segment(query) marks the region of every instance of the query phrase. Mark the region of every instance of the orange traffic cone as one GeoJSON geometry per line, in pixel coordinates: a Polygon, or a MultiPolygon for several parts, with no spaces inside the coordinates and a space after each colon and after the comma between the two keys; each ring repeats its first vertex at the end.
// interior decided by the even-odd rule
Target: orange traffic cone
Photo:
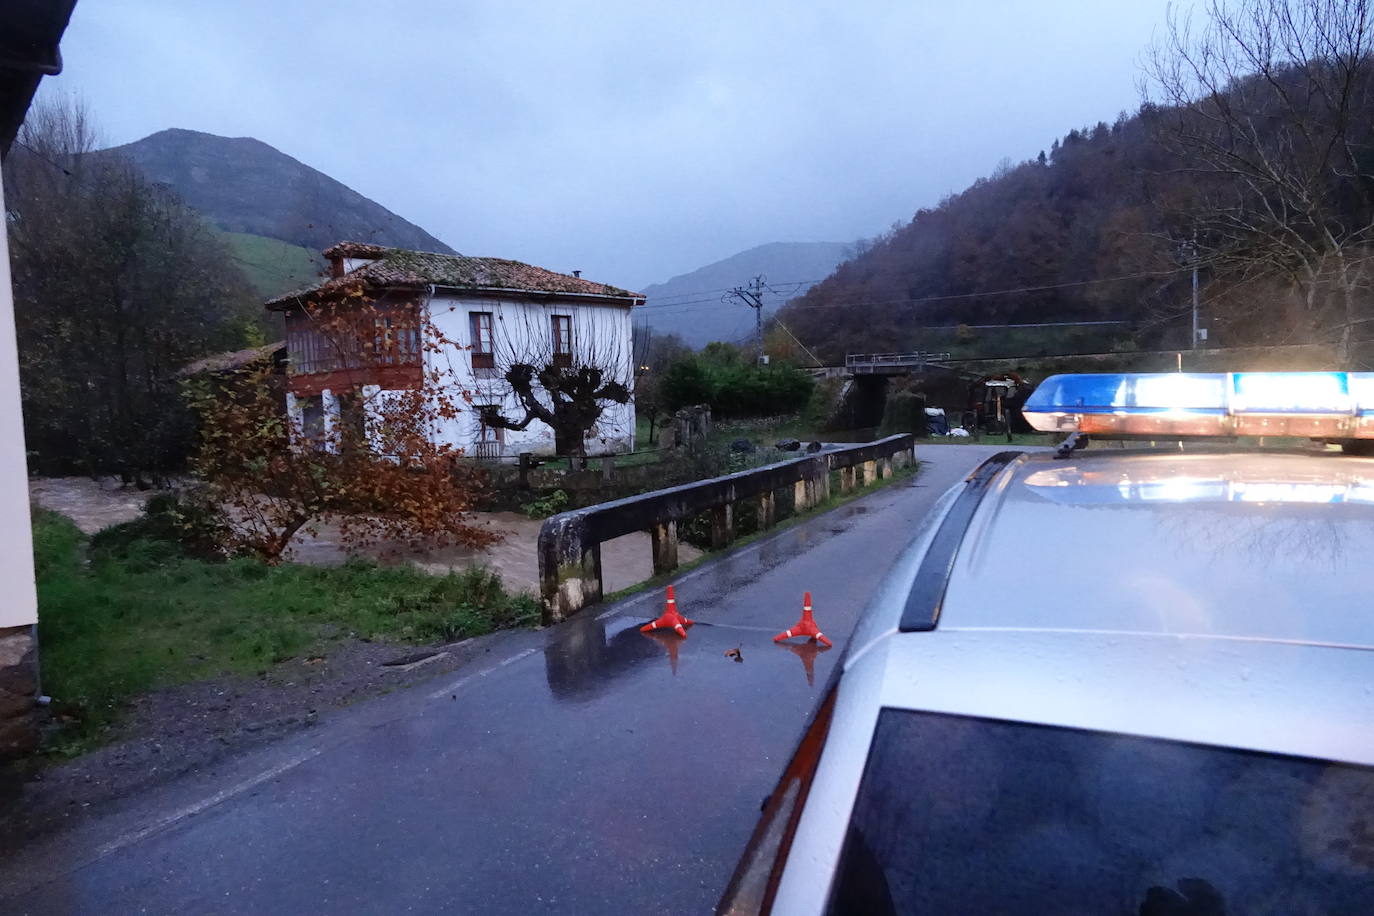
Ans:
{"type": "Polygon", "coordinates": [[[667,590],[665,610],[661,617],[641,627],[641,632],[648,632],[660,629],[672,629],[685,639],[687,635],[685,628],[694,625],[693,621],[682,616],[677,609],[673,585],[668,585],[667,590]]]}
{"type": "Polygon", "coordinates": [[[774,643],[793,637],[808,637],[813,638],[827,647],[832,646],[831,642],[819,629],[814,619],[812,605],[811,594],[808,590],[804,596],[804,604],[801,618],[793,627],[782,632],[774,637],[774,643]]]}

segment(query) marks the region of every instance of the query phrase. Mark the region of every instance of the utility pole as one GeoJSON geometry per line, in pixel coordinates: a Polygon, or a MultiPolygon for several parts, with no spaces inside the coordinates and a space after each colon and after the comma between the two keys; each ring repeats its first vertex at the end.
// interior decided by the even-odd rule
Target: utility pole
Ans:
{"type": "Polygon", "coordinates": [[[1192,258],[1192,331],[1191,349],[1196,349],[1199,335],[1198,278],[1198,266],[1196,234],[1194,234],[1191,250],[1192,258]]]}
{"type": "Polygon", "coordinates": [[[1182,248],[1191,263],[1192,304],[1191,309],[1191,330],[1190,349],[1197,349],[1200,331],[1199,322],[1199,301],[1198,248],[1195,232],[1191,240],[1182,244],[1182,248]]]}
{"type": "Polygon", "coordinates": [[[726,294],[725,299],[733,298],[754,309],[756,316],[756,365],[763,363],[763,326],[762,322],[763,294],[767,288],[766,279],[763,275],[756,275],[747,286],[737,287],[731,290],[726,294]]]}
{"type": "Polygon", "coordinates": [[[1192,348],[1196,349],[1199,336],[1198,279],[1198,268],[1196,259],[1195,257],[1192,270],[1192,348]]]}

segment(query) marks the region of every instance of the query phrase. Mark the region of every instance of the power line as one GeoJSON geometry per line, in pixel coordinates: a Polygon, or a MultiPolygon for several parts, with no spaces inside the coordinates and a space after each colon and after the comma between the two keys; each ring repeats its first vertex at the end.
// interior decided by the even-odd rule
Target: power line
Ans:
{"type": "MultiPolygon", "coordinates": [[[[1182,267],[1163,271],[1149,271],[1103,278],[1096,278],[1078,281],[973,292],[887,300],[863,300],[854,302],[830,303],[818,307],[828,308],[843,305],[870,305],[916,303],[974,298],[1030,292],[1048,291],[1111,282],[1154,277],[1169,277],[1189,272],[1192,267],[1182,267]]],[[[650,301],[638,309],[666,308],[718,301],[710,296],[687,301],[664,301],[657,297],[650,297],[650,301]]],[[[681,293],[669,298],[683,297],[714,292],[729,292],[733,287],[720,290],[703,290],[692,293],[681,293]]],[[[803,285],[820,283],[820,279],[799,281],[783,281],[777,285],[803,285]]],[[[770,290],[777,292],[770,283],[770,290]]]]}
{"type": "Polygon", "coordinates": [[[644,304],[636,307],[636,312],[641,312],[645,310],[650,310],[697,305],[705,303],[714,303],[719,304],[720,300],[719,296],[707,297],[680,302],[644,304]]]}
{"type": "MultiPolygon", "coordinates": [[[[807,306],[799,305],[788,306],[790,311],[861,307],[883,305],[921,304],[935,302],[974,299],[993,296],[1048,291],[1136,279],[1177,276],[1190,271],[1191,267],[1161,271],[1155,271],[1070,282],[965,293],[883,300],[865,300],[825,303],[807,306]]],[[[690,303],[668,303],[658,308],[679,307],[714,301],[709,298],[690,303]]],[[[655,308],[647,305],[638,308],[655,308]]]]}
{"type": "MultiPolygon", "coordinates": [[[[730,293],[735,287],[697,290],[663,296],[652,295],[648,297],[652,304],[646,307],[658,307],[683,304],[672,300],[702,296],[706,296],[712,293],[730,293]]],[[[793,281],[782,281],[776,285],[801,287],[819,283],[825,278],[811,280],[793,281]]],[[[780,292],[770,286],[770,290],[779,296],[794,295],[780,292]]],[[[712,300],[702,299],[697,301],[714,301],[712,300]]]]}
{"type": "Polygon", "coordinates": [[[756,334],[756,363],[762,363],[763,345],[763,335],[762,312],[764,304],[763,295],[764,290],[768,288],[765,277],[761,274],[755,276],[747,287],[739,286],[733,288],[721,297],[723,303],[732,298],[752,308],[755,312],[756,334]]]}
{"type": "Polygon", "coordinates": [[[773,318],[774,322],[800,347],[813,359],[818,367],[823,366],[823,361],[793,334],[789,328],[780,320],[773,318]]]}
{"type": "Polygon", "coordinates": [[[73,173],[65,167],[55,161],[43,153],[37,150],[22,140],[15,137],[13,142],[26,150],[59,170],[67,177],[71,177],[73,173]]]}
{"type": "Polygon", "coordinates": [[[1093,320],[1091,321],[1078,321],[1056,322],[960,325],[926,326],[918,326],[912,329],[919,330],[957,330],[962,327],[976,330],[983,329],[1007,329],[1061,327],[1092,326],[1122,325],[1142,324],[1146,321],[1112,320],[1093,320]]]}

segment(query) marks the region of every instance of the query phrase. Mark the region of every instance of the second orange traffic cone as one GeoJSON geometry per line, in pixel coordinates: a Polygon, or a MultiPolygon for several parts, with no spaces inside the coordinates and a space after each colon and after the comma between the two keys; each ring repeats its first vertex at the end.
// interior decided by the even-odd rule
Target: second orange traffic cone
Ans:
{"type": "Polygon", "coordinates": [[[673,585],[668,585],[667,590],[665,611],[659,618],[641,627],[641,632],[648,632],[660,629],[672,629],[685,639],[687,635],[685,628],[693,625],[693,621],[682,616],[677,609],[673,585]]]}
{"type": "Polygon", "coordinates": [[[832,642],[820,631],[814,619],[812,605],[811,593],[807,591],[804,596],[802,615],[799,621],[790,628],[780,633],[773,638],[775,643],[792,637],[808,637],[813,638],[827,647],[832,646],[832,642]]]}

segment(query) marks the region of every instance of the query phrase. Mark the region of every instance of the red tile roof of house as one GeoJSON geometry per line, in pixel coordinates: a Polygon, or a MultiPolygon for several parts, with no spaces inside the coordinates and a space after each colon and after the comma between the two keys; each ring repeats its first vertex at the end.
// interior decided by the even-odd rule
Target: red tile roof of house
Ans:
{"type": "Polygon", "coordinates": [[[360,282],[366,290],[405,289],[422,289],[429,286],[485,291],[506,290],[513,292],[560,293],[620,299],[644,299],[642,294],[545,269],[513,260],[433,253],[351,242],[341,242],[324,252],[327,257],[370,259],[366,263],[338,277],[326,280],[314,286],[281,295],[265,303],[269,309],[288,309],[306,300],[348,289],[360,282]]]}

